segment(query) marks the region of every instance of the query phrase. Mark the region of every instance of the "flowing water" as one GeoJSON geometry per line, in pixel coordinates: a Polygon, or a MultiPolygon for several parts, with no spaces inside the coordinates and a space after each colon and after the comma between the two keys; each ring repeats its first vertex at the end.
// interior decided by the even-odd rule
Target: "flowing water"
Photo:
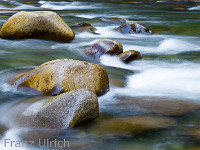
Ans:
{"type": "Polygon", "coordinates": [[[36,140],[45,138],[56,139],[67,139],[71,146],[67,149],[106,149],[141,150],[186,150],[195,146],[200,149],[198,144],[186,136],[185,137],[183,128],[198,125],[200,121],[200,117],[199,112],[181,117],[173,117],[178,123],[177,128],[156,132],[143,134],[138,136],[130,134],[116,136],[107,134],[103,135],[96,134],[95,129],[91,129],[92,122],[87,123],[83,126],[63,131],[55,131],[49,130],[17,128],[12,120],[15,113],[21,109],[20,107],[13,107],[16,103],[25,101],[30,98],[41,99],[40,95],[34,91],[28,90],[25,92],[9,85],[9,81],[22,72],[30,70],[43,63],[52,60],[60,58],[69,58],[90,61],[98,63],[107,69],[110,79],[115,80],[110,85],[110,90],[106,95],[99,97],[100,109],[100,119],[112,117],[127,116],[135,115],[134,110],[126,111],[126,108],[120,110],[116,105],[119,101],[116,97],[157,96],[188,100],[200,103],[200,16],[200,2],[196,1],[175,1],[137,0],[133,1],[129,0],[96,0],[86,1],[82,0],[78,1],[44,0],[0,0],[0,27],[12,15],[18,11],[47,10],[51,10],[58,13],[68,25],[84,21],[89,22],[96,28],[98,34],[94,34],[87,32],[76,32],[76,37],[71,43],[61,43],[52,41],[31,39],[15,41],[0,39],[0,139],[0,149],[56,149],[51,147],[39,148],[36,143],[34,146],[26,146],[18,148],[10,145],[4,148],[4,139],[19,140],[36,140]],[[84,49],[92,44],[102,38],[107,38],[122,42],[124,51],[133,50],[140,51],[144,59],[127,64],[122,63],[117,57],[105,55],[101,57],[100,61],[95,61],[88,58],[84,55],[84,49]],[[152,35],[124,35],[114,31],[120,24],[117,22],[106,22],[105,19],[113,17],[123,18],[123,20],[136,22],[148,27],[154,32],[152,35]]]}

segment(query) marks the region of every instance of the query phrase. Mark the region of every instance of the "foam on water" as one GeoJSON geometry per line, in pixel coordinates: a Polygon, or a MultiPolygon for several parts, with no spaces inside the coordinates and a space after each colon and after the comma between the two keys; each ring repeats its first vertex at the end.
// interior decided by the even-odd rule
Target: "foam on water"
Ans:
{"type": "Polygon", "coordinates": [[[197,6],[189,8],[187,9],[190,10],[200,10],[200,5],[197,6]]]}
{"type": "Polygon", "coordinates": [[[112,90],[110,96],[120,95],[127,96],[162,96],[188,99],[200,101],[199,99],[200,95],[200,77],[199,79],[200,73],[200,64],[196,63],[188,62],[180,63],[169,63],[169,62],[142,60],[133,62],[127,65],[122,63],[118,58],[109,56],[103,56],[100,61],[105,65],[113,66],[127,69],[132,70],[140,72],[135,74],[127,77],[127,88],[116,88],[112,90]]]}
{"type": "Polygon", "coordinates": [[[101,8],[96,6],[98,5],[93,4],[89,5],[85,3],[81,2],[66,2],[62,1],[60,2],[44,1],[39,1],[39,4],[40,2],[42,8],[47,8],[53,10],[66,10],[81,9],[94,9],[99,8],[97,9],[101,8]]]}

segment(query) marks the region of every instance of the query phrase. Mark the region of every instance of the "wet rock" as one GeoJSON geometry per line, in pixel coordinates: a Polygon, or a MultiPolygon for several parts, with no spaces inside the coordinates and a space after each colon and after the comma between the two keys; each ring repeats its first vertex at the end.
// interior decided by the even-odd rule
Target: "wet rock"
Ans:
{"type": "Polygon", "coordinates": [[[78,32],[82,32],[86,31],[91,33],[94,34],[98,34],[94,31],[98,30],[96,28],[92,27],[90,23],[88,22],[80,22],[82,23],[78,23],[71,26],[72,29],[78,32]]]}
{"type": "Polygon", "coordinates": [[[113,55],[117,55],[123,52],[123,48],[122,44],[116,41],[108,39],[101,39],[85,50],[86,55],[90,56],[96,59],[99,58],[100,58],[101,55],[108,54],[113,55]]]}
{"type": "Polygon", "coordinates": [[[92,130],[93,133],[100,134],[135,134],[149,131],[153,131],[166,129],[172,127],[176,125],[176,122],[172,119],[167,117],[151,116],[128,116],[130,117],[113,118],[102,120],[97,121],[96,123],[91,130],[92,130]]]}
{"type": "Polygon", "coordinates": [[[172,116],[178,116],[185,115],[189,113],[191,113],[200,109],[200,104],[183,100],[176,99],[164,97],[122,97],[118,99],[122,100],[117,104],[115,105],[119,108],[117,109],[121,109],[125,108],[127,110],[144,113],[150,113],[163,115],[172,116]]]}
{"type": "Polygon", "coordinates": [[[117,30],[122,33],[127,34],[141,33],[145,34],[144,33],[146,34],[147,33],[152,33],[152,31],[148,29],[148,28],[136,23],[134,23],[128,22],[130,23],[126,23],[118,27],[117,30]]]}
{"type": "Polygon", "coordinates": [[[128,63],[134,60],[141,59],[142,59],[142,57],[140,53],[140,52],[134,50],[130,50],[128,51],[127,51],[118,55],[118,56],[121,60],[122,61],[126,63],[128,63]]]}
{"type": "Polygon", "coordinates": [[[58,16],[55,12],[47,11],[43,11],[25,12],[23,11],[15,14],[6,21],[1,29],[0,33],[0,37],[2,38],[9,39],[17,39],[36,38],[43,39],[54,40],[62,42],[66,42],[70,41],[74,39],[74,33],[70,27],[61,19],[59,15],[58,16]]]}
{"type": "Polygon", "coordinates": [[[43,93],[43,94],[52,95],[56,95],[73,90],[82,89],[88,89],[94,92],[99,96],[105,94],[109,89],[109,81],[106,70],[102,67],[100,65],[87,62],[83,61],[68,59],[58,59],[43,64],[38,67],[37,68],[23,74],[13,81],[12,84],[13,84],[18,87],[24,86],[33,88],[43,93]]]}
{"type": "MultiPolygon", "coordinates": [[[[15,122],[17,123],[19,122],[19,126],[25,127],[29,127],[38,128],[38,127],[45,128],[50,128],[59,129],[63,128],[72,127],[79,125],[82,123],[95,118],[99,115],[99,107],[98,100],[96,94],[91,91],[87,90],[76,90],[68,92],[67,92],[60,95],[49,98],[44,99],[34,102],[23,102],[28,104],[22,112],[20,117],[16,118],[16,119],[21,121],[17,121],[15,122]]],[[[24,105],[23,103],[15,106],[15,108],[19,107],[20,109],[20,105],[24,105]]]]}
{"type": "Polygon", "coordinates": [[[103,20],[104,22],[113,23],[123,24],[126,23],[126,20],[121,18],[104,18],[103,20]]]}

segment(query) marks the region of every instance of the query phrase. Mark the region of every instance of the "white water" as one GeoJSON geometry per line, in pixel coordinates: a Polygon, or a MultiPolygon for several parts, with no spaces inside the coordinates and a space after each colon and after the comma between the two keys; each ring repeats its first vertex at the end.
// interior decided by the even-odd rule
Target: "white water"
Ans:
{"type": "Polygon", "coordinates": [[[88,5],[88,4],[81,2],[66,2],[62,1],[64,2],[60,1],[59,2],[45,1],[39,1],[39,4],[40,2],[42,8],[45,8],[53,10],[66,10],[81,9],[96,9],[99,8],[97,9],[101,8],[96,6],[98,5],[94,4],[88,5]]]}
{"type": "Polygon", "coordinates": [[[187,10],[200,10],[200,5],[194,7],[192,7],[187,10]]]}
{"type": "Polygon", "coordinates": [[[180,98],[187,99],[196,100],[200,102],[199,98],[200,96],[200,77],[199,79],[200,73],[200,69],[199,71],[200,65],[197,63],[188,62],[178,63],[173,63],[158,61],[148,61],[146,60],[136,61],[128,65],[123,64],[118,58],[109,56],[103,56],[101,59],[102,64],[122,68],[124,68],[135,71],[139,71],[140,72],[135,74],[127,77],[127,86],[124,88],[116,88],[111,91],[111,96],[117,95],[132,96],[162,96],[180,98]]]}

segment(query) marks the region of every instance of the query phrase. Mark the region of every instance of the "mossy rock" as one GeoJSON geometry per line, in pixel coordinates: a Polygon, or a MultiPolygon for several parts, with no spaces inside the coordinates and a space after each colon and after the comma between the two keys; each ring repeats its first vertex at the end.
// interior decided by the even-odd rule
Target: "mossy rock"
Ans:
{"type": "Polygon", "coordinates": [[[136,23],[133,23],[129,22],[127,23],[126,23],[122,25],[117,28],[118,31],[124,34],[131,34],[140,33],[145,34],[149,33],[148,34],[152,33],[152,31],[148,29],[148,28],[136,23]]]}
{"type": "Polygon", "coordinates": [[[15,126],[13,127],[21,127],[42,128],[65,129],[65,128],[72,127],[80,125],[84,122],[88,121],[95,118],[99,115],[99,106],[97,96],[95,93],[89,90],[72,90],[74,91],[67,92],[60,95],[42,99],[36,101],[31,99],[26,101],[20,102],[11,107],[7,110],[10,116],[12,114],[10,122],[15,126]],[[16,110],[17,112],[14,111],[16,110]]]}
{"type": "Polygon", "coordinates": [[[142,57],[140,53],[140,52],[134,50],[131,50],[127,51],[118,55],[118,56],[122,62],[123,61],[124,63],[128,63],[134,60],[142,59],[142,57]]]}
{"type": "Polygon", "coordinates": [[[36,68],[17,77],[12,83],[14,85],[18,87],[24,86],[33,88],[43,93],[43,94],[52,95],[56,95],[73,90],[82,89],[88,89],[94,92],[99,96],[105,94],[109,89],[109,81],[108,76],[106,70],[102,67],[100,65],[83,61],[68,59],[58,59],[43,64],[36,68]]]}
{"type": "Polygon", "coordinates": [[[96,59],[101,58],[99,57],[105,54],[116,55],[117,55],[123,52],[123,48],[122,44],[116,41],[109,39],[101,39],[85,50],[86,55],[87,55],[96,59]]]}
{"type": "Polygon", "coordinates": [[[70,41],[74,39],[74,33],[70,27],[63,21],[59,15],[54,12],[48,11],[41,11],[27,12],[23,11],[18,13],[17,13],[10,17],[3,25],[0,31],[0,36],[1,38],[10,39],[20,39],[35,38],[53,40],[62,42],[66,42],[70,41]]]}
{"type": "Polygon", "coordinates": [[[145,116],[132,116],[116,118],[111,118],[103,120],[99,120],[95,122],[97,123],[91,128],[91,132],[95,133],[96,134],[112,134],[116,135],[125,134],[135,134],[142,133],[150,131],[154,131],[166,129],[172,127],[173,127],[177,124],[176,123],[173,119],[167,117],[151,116],[147,116],[143,115],[145,116]]]}

